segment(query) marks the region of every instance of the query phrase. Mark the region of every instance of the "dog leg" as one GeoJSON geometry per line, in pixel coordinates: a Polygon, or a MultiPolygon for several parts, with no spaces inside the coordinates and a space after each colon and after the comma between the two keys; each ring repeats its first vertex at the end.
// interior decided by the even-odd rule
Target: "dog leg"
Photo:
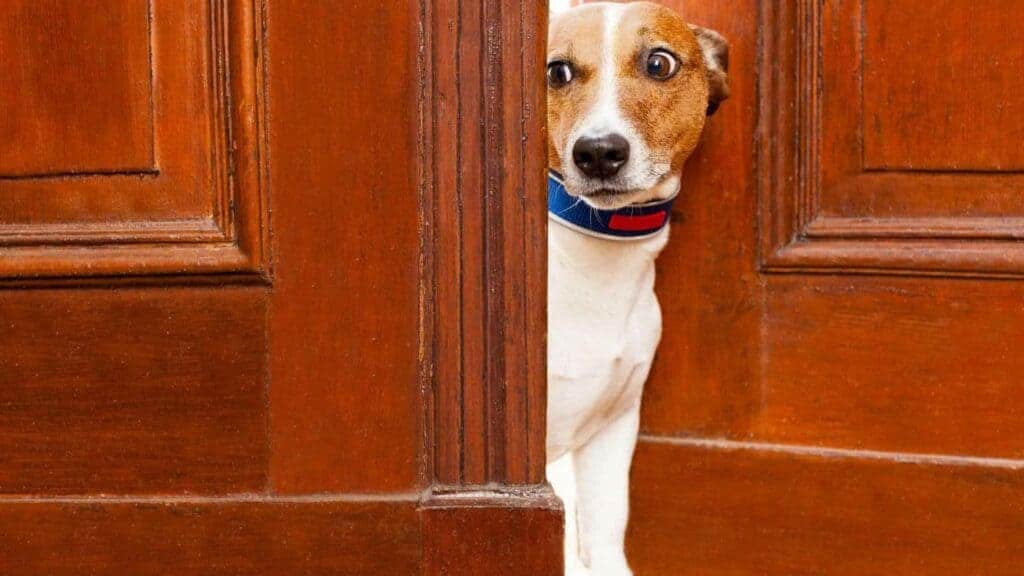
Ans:
{"type": "Polygon", "coordinates": [[[575,452],[574,460],[576,475],[577,514],[580,554],[582,561],[595,576],[628,576],[632,574],[625,557],[624,540],[628,517],[629,497],[629,472],[639,428],[639,401],[629,411],[616,419],[575,452]]]}
{"type": "Polygon", "coordinates": [[[547,468],[547,477],[554,491],[563,502],[565,523],[564,546],[565,576],[588,576],[590,573],[582,563],[579,557],[578,535],[576,517],[576,484],[573,457],[570,453],[549,464],[547,468]]]}

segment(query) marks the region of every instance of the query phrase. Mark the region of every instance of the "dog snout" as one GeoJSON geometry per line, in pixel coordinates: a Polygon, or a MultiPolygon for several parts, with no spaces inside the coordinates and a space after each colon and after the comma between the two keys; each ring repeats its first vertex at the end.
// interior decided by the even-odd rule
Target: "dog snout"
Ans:
{"type": "Polygon", "coordinates": [[[609,178],[616,175],[629,160],[630,150],[629,142],[622,136],[618,134],[610,134],[605,136],[595,137],[582,137],[578,139],[573,148],[573,161],[582,173],[591,178],[609,178]]]}

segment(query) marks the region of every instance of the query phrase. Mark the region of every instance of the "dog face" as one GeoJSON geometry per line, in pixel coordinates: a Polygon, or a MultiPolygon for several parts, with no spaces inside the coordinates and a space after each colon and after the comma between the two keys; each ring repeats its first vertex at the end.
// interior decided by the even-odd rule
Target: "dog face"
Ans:
{"type": "Polygon", "coordinates": [[[553,17],[549,32],[548,65],[548,109],[549,165],[563,174],[568,192],[598,208],[613,209],[634,203],[667,198],[677,193],[682,166],[698,144],[706,119],[728,95],[727,75],[728,45],[717,32],[686,24],[673,10],[646,1],[626,4],[604,3],[586,4],[553,17]]]}

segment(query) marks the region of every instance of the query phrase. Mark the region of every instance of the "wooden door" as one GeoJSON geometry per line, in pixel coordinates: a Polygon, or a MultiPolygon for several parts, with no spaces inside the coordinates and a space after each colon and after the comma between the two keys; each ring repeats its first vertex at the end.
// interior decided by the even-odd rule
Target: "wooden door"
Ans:
{"type": "Polygon", "coordinates": [[[555,574],[560,567],[560,511],[543,484],[544,361],[543,53],[546,14],[540,3],[358,2],[259,0],[6,0],[0,20],[0,574],[481,574],[555,574]]]}
{"type": "Polygon", "coordinates": [[[666,317],[665,334],[644,400],[643,435],[634,467],[630,553],[639,574],[769,574],[773,575],[1020,574],[1024,566],[1024,199],[1024,79],[1024,51],[1015,26],[1024,16],[1024,5],[1015,1],[736,0],[704,1],[670,1],[692,21],[721,31],[731,42],[732,97],[712,120],[703,148],[690,162],[668,249],[659,262],[658,290],[666,317]]]}

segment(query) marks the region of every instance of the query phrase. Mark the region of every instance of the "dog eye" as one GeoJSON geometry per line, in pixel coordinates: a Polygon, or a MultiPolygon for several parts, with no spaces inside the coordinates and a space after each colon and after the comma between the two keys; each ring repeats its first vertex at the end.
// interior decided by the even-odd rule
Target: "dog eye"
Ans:
{"type": "Polygon", "coordinates": [[[574,76],[572,67],[569,63],[562,61],[556,61],[548,64],[547,69],[547,80],[550,87],[555,88],[560,88],[565,86],[571,82],[574,76]]]}
{"type": "Polygon", "coordinates": [[[679,66],[676,57],[670,53],[664,50],[659,49],[651,52],[647,57],[645,68],[647,75],[656,80],[666,80],[674,76],[677,71],[679,66]]]}

